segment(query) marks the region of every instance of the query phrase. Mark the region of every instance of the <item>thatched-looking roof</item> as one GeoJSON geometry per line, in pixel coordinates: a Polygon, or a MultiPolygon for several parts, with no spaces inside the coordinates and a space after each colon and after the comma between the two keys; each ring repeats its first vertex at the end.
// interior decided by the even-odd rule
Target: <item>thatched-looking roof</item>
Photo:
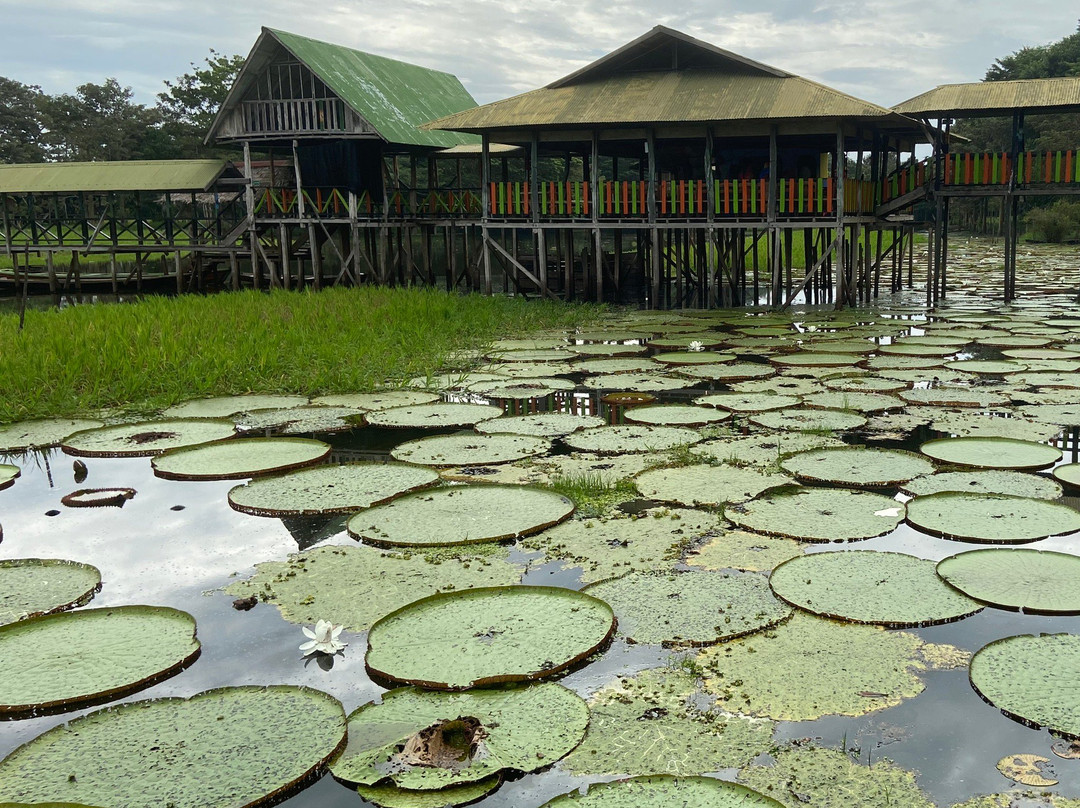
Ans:
{"type": "Polygon", "coordinates": [[[1080,77],[1002,81],[989,81],[941,85],[895,106],[893,110],[901,114],[929,118],[954,117],[1006,116],[1018,111],[1036,112],[1061,112],[1080,111],[1080,77]]]}
{"type": "Polygon", "coordinates": [[[217,159],[195,160],[77,162],[0,165],[0,193],[106,192],[119,191],[140,191],[197,192],[208,191],[227,170],[234,176],[240,175],[223,160],[217,159]]]}

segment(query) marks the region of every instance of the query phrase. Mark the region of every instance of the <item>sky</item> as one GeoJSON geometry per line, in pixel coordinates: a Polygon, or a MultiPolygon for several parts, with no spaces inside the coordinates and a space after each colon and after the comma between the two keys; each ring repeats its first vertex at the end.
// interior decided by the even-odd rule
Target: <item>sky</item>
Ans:
{"type": "Polygon", "coordinates": [[[618,0],[219,0],[0,0],[0,74],[54,93],[71,92],[80,84],[114,78],[133,90],[136,101],[152,105],[165,80],[180,76],[207,56],[211,48],[223,54],[248,53],[264,25],[454,73],[481,104],[539,87],[571,72],[661,24],[751,58],[818,81],[869,101],[889,107],[942,83],[979,81],[995,60],[1026,46],[1046,44],[1076,31],[1080,6],[1058,0],[813,0],[618,0]]]}

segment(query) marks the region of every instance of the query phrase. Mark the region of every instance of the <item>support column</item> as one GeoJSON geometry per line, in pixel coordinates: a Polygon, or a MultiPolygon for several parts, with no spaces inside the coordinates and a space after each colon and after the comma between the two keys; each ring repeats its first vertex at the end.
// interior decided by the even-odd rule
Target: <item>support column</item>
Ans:
{"type": "Polygon", "coordinates": [[[653,131],[650,127],[647,131],[645,146],[647,154],[647,215],[651,249],[650,261],[651,267],[650,308],[657,308],[660,302],[661,272],[660,252],[656,216],[656,176],[655,139],[653,131]]]}
{"type": "Polygon", "coordinates": [[[483,211],[481,227],[482,231],[483,283],[483,293],[490,296],[492,292],[491,257],[488,226],[490,211],[490,144],[488,136],[485,132],[482,136],[481,163],[481,178],[483,211]]]}
{"type": "Polygon", "coordinates": [[[844,132],[841,124],[837,129],[837,135],[834,165],[834,181],[836,189],[836,266],[837,288],[835,299],[835,307],[838,311],[844,307],[848,295],[847,286],[846,234],[844,220],[844,208],[846,164],[846,157],[844,149],[844,132]]]}

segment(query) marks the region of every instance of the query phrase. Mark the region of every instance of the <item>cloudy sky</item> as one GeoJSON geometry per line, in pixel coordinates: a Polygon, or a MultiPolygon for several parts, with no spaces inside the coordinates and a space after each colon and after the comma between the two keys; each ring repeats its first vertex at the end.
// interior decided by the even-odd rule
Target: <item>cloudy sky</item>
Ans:
{"type": "Polygon", "coordinates": [[[1077,30],[1078,6],[1061,0],[936,0],[680,0],[679,4],[654,0],[217,0],[0,0],[0,74],[56,93],[72,91],[78,84],[113,77],[132,88],[138,101],[152,103],[164,80],[180,75],[214,48],[221,53],[248,53],[263,24],[456,73],[481,104],[543,85],[601,56],[661,23],[738,53],[811,78],[879,104],[892,105],[941,83],[980,80],[995,59],[1025,46],[1049,43],[1077,30]]]}

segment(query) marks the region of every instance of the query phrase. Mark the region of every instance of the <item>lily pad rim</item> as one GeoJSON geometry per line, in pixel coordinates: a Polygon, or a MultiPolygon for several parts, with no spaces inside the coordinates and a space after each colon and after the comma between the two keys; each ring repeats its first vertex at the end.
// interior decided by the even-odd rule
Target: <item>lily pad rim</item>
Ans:
{"type": "Polygon", "coordinates": [[[1027,554],[1035,553],[1042,555],[1063,556],[1080,561],[1080,557],[1070,553],[1029,547],[1002,545],[1004,546],[989,546],[958,552],[940,559],[935,565],[939,578],[947,584],[968,597],[987,606],[1009,612],[1047,616],[1071,616],[1080,614],[1080,607],[1072,610],[1051,610],[1025,606],[1018,607],[1004,604],[978,597],[962,589],[947,579],[939,570],[940,566],[947,561],[954,560],[961,556],[973,554],[996,553],[1010,553],[1021,552],[1027,554]]]}
{"type": "Polygon", "coordinates": [[[163,479],[183,481],[216,481],[242,479],[267,476],[307,467],[320,463],[332,454],[333,448],[329,443],[315,439],[295,437],[272,437],[270,438],[252,438],[236,439],[233,443],[266,441],[310,444],[319,444],[325,447],[323,453],[315,458],[257,470],[246,469],[224,473],[211,473],[176,472],[159,468],[156,461],[169,458],[179,454],[215,446],[225,441],[211,441],[168,449],[157,454],[151,461],[154,475],[163,479]]]}

